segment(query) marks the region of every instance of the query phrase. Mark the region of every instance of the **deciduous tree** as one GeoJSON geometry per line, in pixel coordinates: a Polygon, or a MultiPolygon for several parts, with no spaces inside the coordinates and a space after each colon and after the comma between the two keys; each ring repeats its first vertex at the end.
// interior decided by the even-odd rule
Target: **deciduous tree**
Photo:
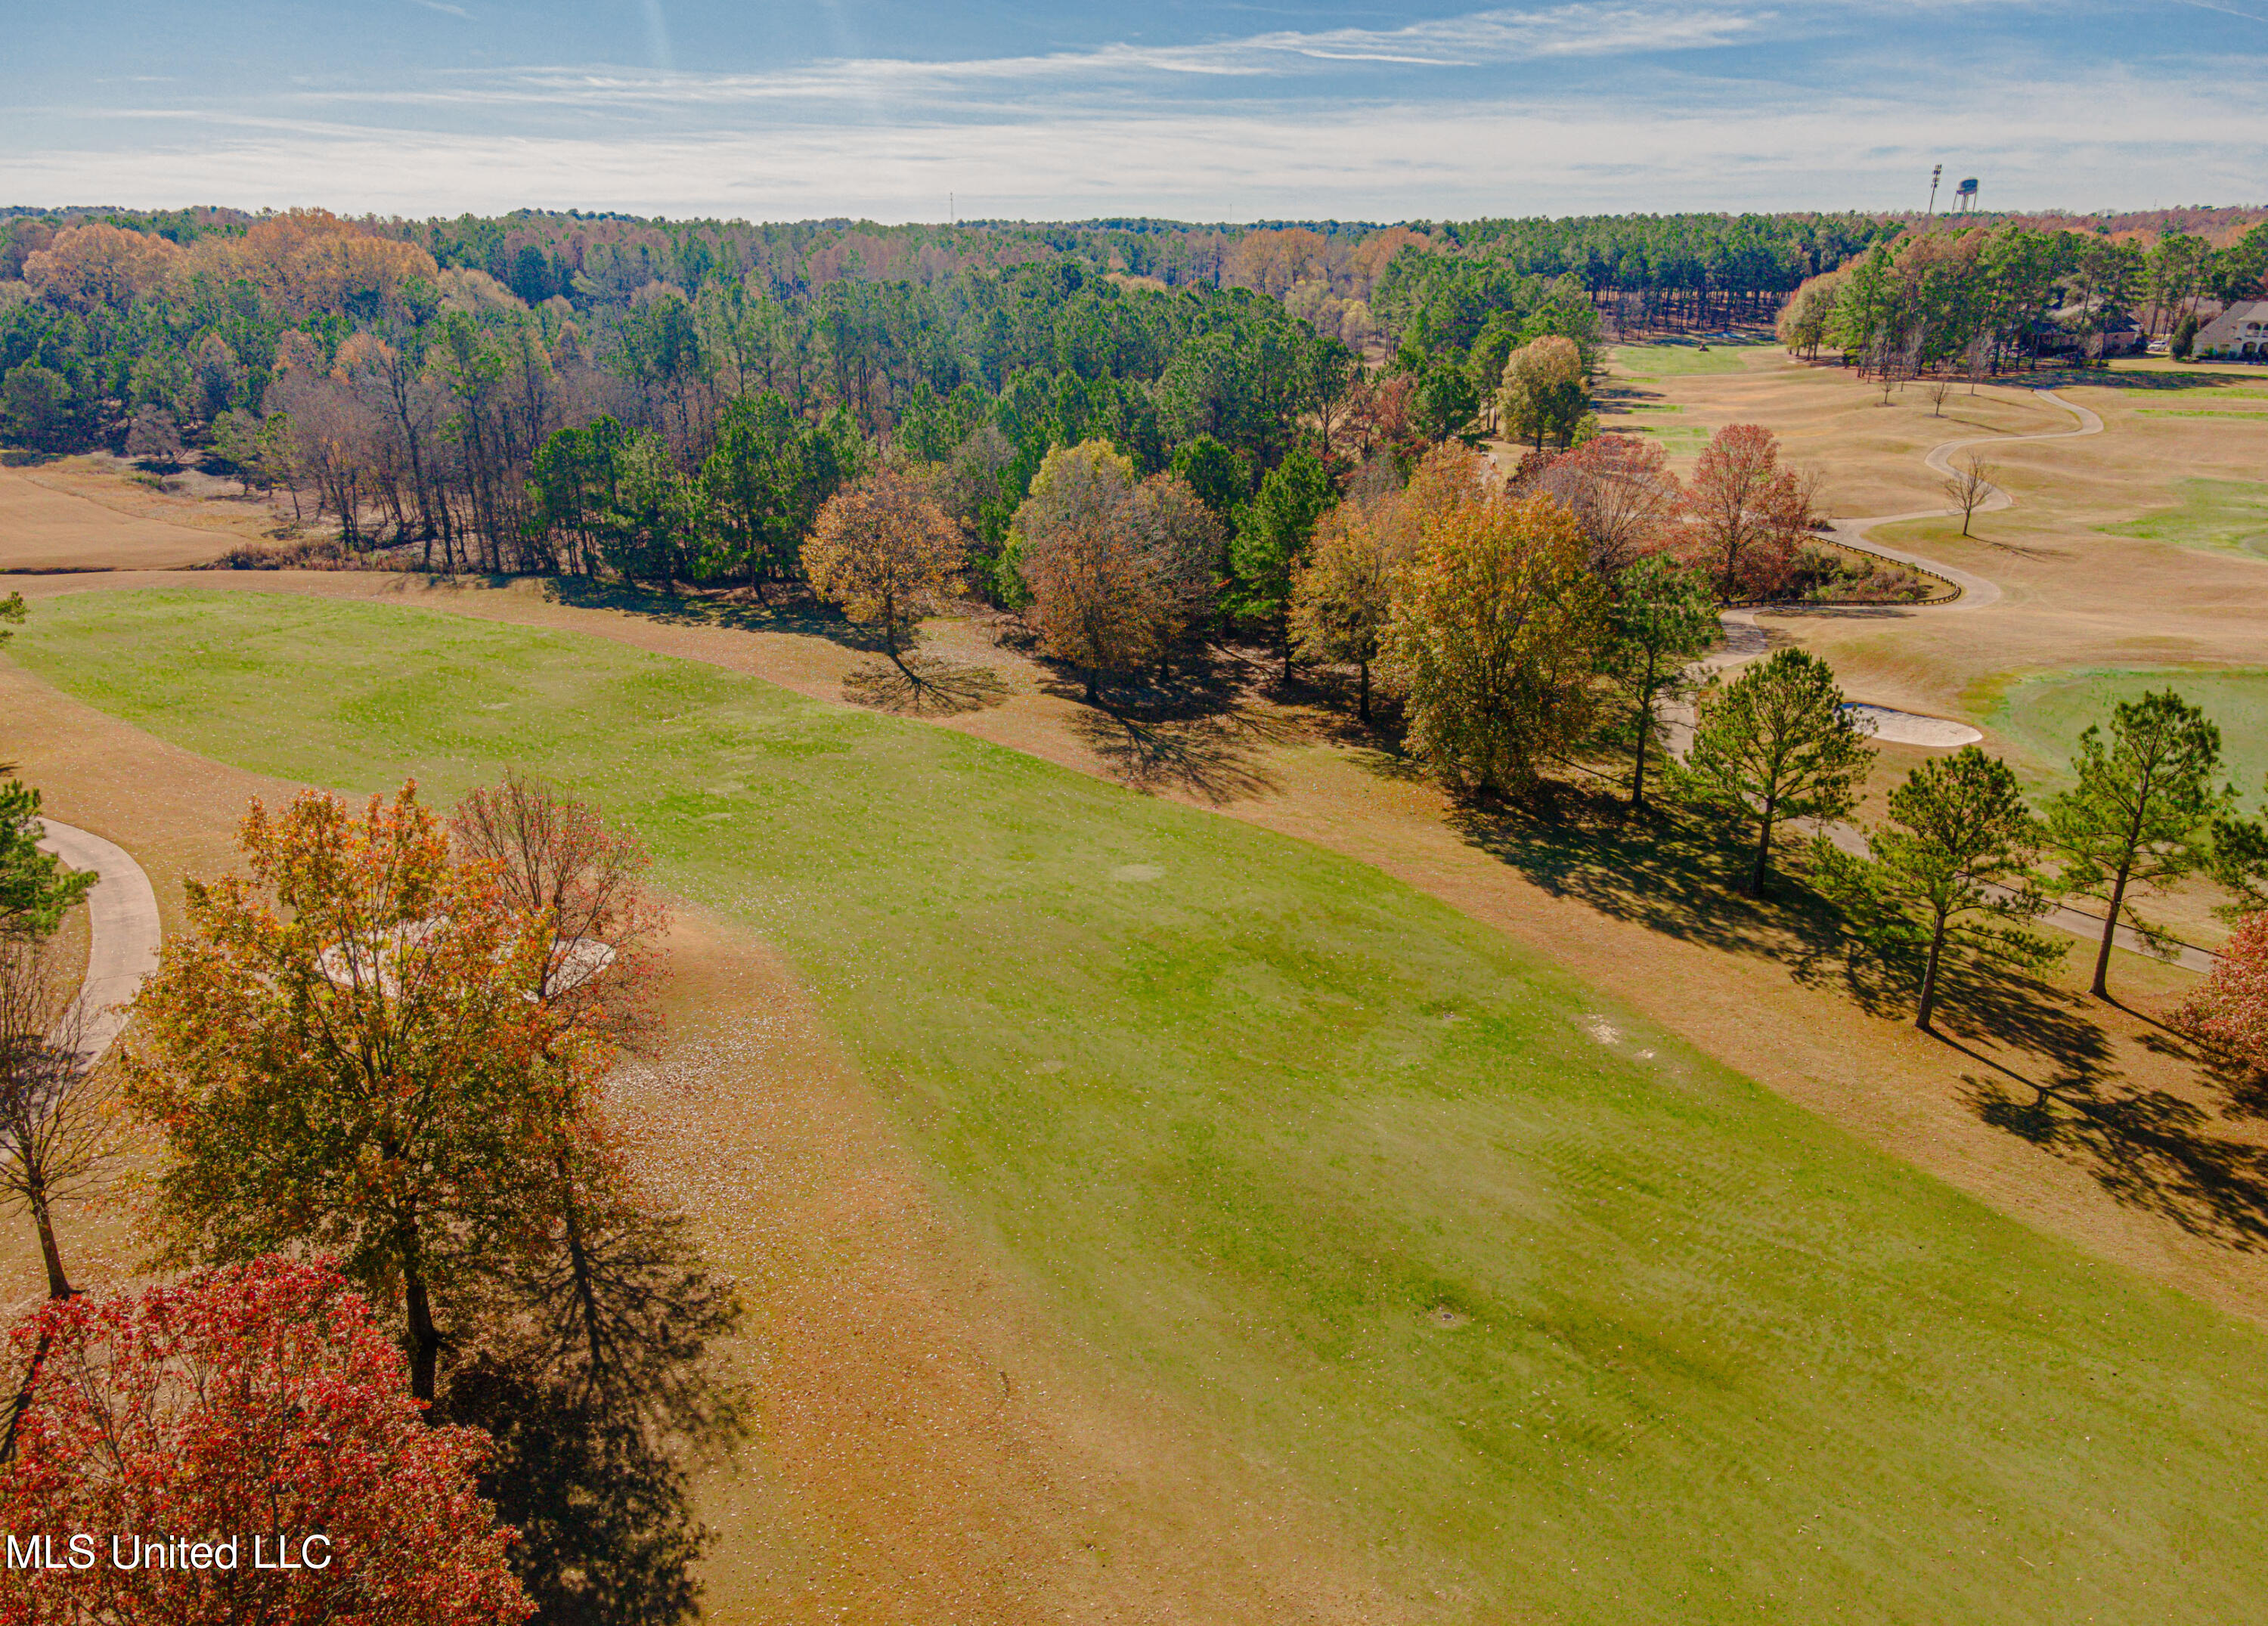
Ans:
{"type": "Polygon", "coordinates": [[[309,1626],[349,1620],[374,1626],[518,1626],[533,1608],[506,1564],[512,1536],[477,1493],[473,1477],[488,1444],[475,1430],[431,1426],[406,1387],[402,1359],[373,1325],[368,1306],[328,1266],[269,1256],[132,1295],[52,1302],[11,1329],[11,1369],[27,1372],[0,1467],[0,1524],[11,1533],[48,1534],[55,1566],[13,1573],[0,1600],[0,1622],[92,1626],[108,1622],[258,1622],[309,1626]],[[87,1567],[72,1568],[74,1534],[89,1535],[87,1567]],[[296,1567],[277,1568],[278,1547],[296,1567]]]}
{"type": "Polygon", "coordinates": [[[1963,522],[1961,535],[1969,536],[1974,515],[1989,501],[1997,489],[1994,482],[1998,470],[1971,455],[1955,464],[1952,474],[1944,481],[1942,488],[1952,506],[1961,513],[1963,522]]]}
{"type": "Polygon", "coordinates": [[[350,1278],[401,1315],[415,1394],[433,1397],[450,1292],[475,1265],[522,1245],[530,1204],[544,1205],[553,1148],[578,1123],[601,1052],[537,994],[555,945],[552,923],[510,907],[493,869],[453,864],[439,823],[406,785],[390,804],[374,797],[359,818],[331,796],[302,792],[276,817],[255,800],[239,834],[250,873],[187,883],[188,922],[136,1001],[136,1038],[126,1059],[129,1097],[164,1135],[155,1210],[171,1260],[232,1262],[294,1245],[337,1251],[350,1278]]]}
{"type": "Polygon", "coordinates": [[[1605,593],[1586,566],[1583,540],[1565,510],[1542,497],[1515,504],[1484,496],[1453,506],[1425,523],[1395,600],[1386,644],[1388,661],[1406,700],[1411,750],[1459,793],[1521,794],[1533,785],[1543,764],[1564,754],[1588,729],[1594,709],[1593,673],[1607,630],[1605,593]]]}
{"type": "Polygon", "coordinates": [[[1227,532],[1218,516],[1184,479],[1163,473],[1143,481],[1127,497],[1127,519],[1144,557],[1156,606],[1158,656],[1162,666],[1167,655],[1211,622],[1219,582],[1219,566],[1227,545],[1227,532]]]}
{"type": "Polygon", "coordinates": [[[1580,349],[1572,339],[1549,334],[1528,343],[1510,354],[1504,369],[1500,395],[1504,434],[1513,439],[1528,439],[1540,451],[1547,436],[1565,445],[1571,444],[1589,405],[1588,381],[1580,349]]]}
{"type": "Polygon", "coordinates": [[[1780,465],[1778,438],[1758,424],[1733,424],[1719,430],[1704,450],[1683,495],[1683,554],[1709,570],[1725,602],[1768,595],[1784,582],[1799,543],[1807,533],[1810,517],[1800,477],[1780,465]]]}
{"type": "Polygon", "coordinates": [[[2076,785],[2050,799],[2046,817],[2048,847],[2059,861],[2058,890],[2103,902],[2106,911],[2090,986],[2096,997],[2108,998],[2107,976],[2117,925],[2127,924],[2149,943],[2163,937],[2135,912],[2130,899],[2137,892],[2160,890],[2208,864],[2213,820],[2228,813],[2234,792],[2215,784],[2222,768],[2220,731],[2202,712],[2170,688],[2115,706],[2107,739],[2099,724],[2083,732],[2072,762],[2076,785]]]}
{"type": "Polygon", "coordinates": [[[2250,1085],[2268,1084],[2268,911],[2255,912],[2238,925],[2205,984],[2195,991],[2179,1010],[2176,1020],[2215,1049],[2228,1066],[2250,1085]]]}
{"type": "Polygon", "coordinates": [[[1311,661],[1354,665],[1359,672],[1359,714],[1366,723],[1372,718],[1372,669],[1382,651],[1397,577],[1414,548],[1412,528],[1400,522],[1398,494],[1366,504],[1344,504],[1318,525],[1307,559],[1293,572],[1289,633],[1299,653],[1311,661]]]}
{"type": "Polygon", "coordinates": [[[1667,468],[1667,452],[1660,442],[1627,434],[1602,435],[1552,460],[1537,482],[1536,489],[1568,508],[1586,539],[1591,566],[1604,582],[1616,579],[1636,558],[1666,546],[1683,497],[1677,480],[1667,468]]]}
{"type": "Polygon", "coordinates": [[[1693,745],[1686,764],[1690,780],[1705,798],[1756,832],[1743,889],[1752,897],[1764,894],[1776,830],[1789,820],[1833,820],[1849,813],[1872,754],[1851,721],[1828,663],[1803,650],[1778,650],[1747,668],[1728,686],[1703,695],[1693,745]]]}
{"type": "Polygon", "coordinates": [[[158,290],[171,275],[180,254],[175,245],[166,238],[98,222],[59,231],[49,246],[30,256],[25,264],[25,279],[41,295],[55,303],[82,310],[107,307],[122,310],[137,297],[158,290]]]}
{"type": "Polygon", "coordinates": [[[887,658],[905,672],[901,644],[957,580],[967,547],[960,527],[948,519],[923,480],[885,468],[858,479],[828,498],[802,549],[803,565],[819,598],[840,607],[851,622],[880,629],[887,658]]]}
{"type": "Polygon", "coordinates": [[[56,975],[49,950],[33,942],[0,940],[0,1206],[27,1211],[33,1224],[52,1298],[69,1298],[72,1292],[63,1262],[55,1219],[56,1207],[82,1196],[116,1146],[107,1077],[97,1071],[85,1042],[83,1012],[56,975]]]}
{"type": "Polygon", "coordinates": [[[1126,507],[1135,484],[1131,464],[1101,441],[1092,441],[1049,452],[1011,526],[1010,546],[1032,598],[1030,614],[1048,653],[1084,671],[1087,700],[1097,700],[1101,673],[1137,670],[1157,657],[1160,614],[1141,541],[1130,523],[1126,507]]]}

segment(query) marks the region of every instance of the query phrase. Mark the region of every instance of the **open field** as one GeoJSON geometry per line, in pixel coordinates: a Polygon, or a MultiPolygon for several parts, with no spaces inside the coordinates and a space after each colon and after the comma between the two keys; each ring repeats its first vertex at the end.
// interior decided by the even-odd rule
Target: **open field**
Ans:
{"type": "Polygon", "coordinates": [[[1705,348],[1694,343],[1656,342],[1609,346],[1606,352],[1616,373],[1633,379],[1650,381],[1665,378],[1742,372],[1753,364],[1749,358],[1761,353],[1761,347],[1719,343],[1705,348]]]}
{"type": "MultiPolygon", "coordinates": [[[[1077,707],[1031,665],[940,623],[936,647],[1005,673],[1007,699],[936,729],[799,704],[652,693],[630,644],[834,696],[860,659],[824,626],[631,593],[563,606],[526,592],[431,591],[404,578],[188,578],[207,612],[74,589],[163,584],[151,575],[24,584],[38,605],[25,663],[198,750],[323,783],[372,784],[406,764],[449,786],[512,754],[595,791],[666,850],[673,888],[706,906],[674,998],[689,1048],[658,1093],[650,1166],[666,1190],[745,1189],[811,1243],[755,1242],[712,1218],[711,1246],[754,1282],[787,1390],[748,1474],[715,1490],[733,1534],[716,1594],[771,1618],[920,1599],[915,1618],[1212,1618],[1172,1600],[1239,1596],[1238,1618],[1393,1619],[1388,1593],[1421,1617],[1719,1618],[1694,1600],[1738,1561],[1722,1607],[1796,1598],[1783,1617],[2041,1619],[2052,1595],[1933,1593],[1952,1565],[1852,1615],[1842,1588],[1953,1505],[1941,1500],[1873,1547],[1845,1527],[1807,1556],[1766,1540],[1762,1485],[1727,1488],[1725,1464],[1760,1448],[1739,1429],[1786,1401],[1750,1372],[1679,1374],[1699,1337],[1738,1368],[1791,1360],[1804,1336],[1723,1325],[1755,1314],[1818,1329],[1835,1252],[1804,1277],[1769,1232],[1764,1297],[1741,1307],[1720,1269],[1755,1215],[1704,1225],[1678,1204],[1753,1168],[1672,1137],[1651,1161],[1612,1166],[1650,1205],[1618,1225],[1580,1171],[1602,1143],[1660,1139],[1644,1100],[1664,1056],[1693,1069],[1706,1128],[1741,1139],[1742,1071],[1981,1203],[1899,1174],[1971,1234],[1976,1278],[1930,1276],[1940,1336],[1966,1338],[1978,1282],[2035,1277],[2040,1256],[2140,1294],[2126,1267],[2264,1321],[2257,1141],[2147,1027],[2190,979],[2121,955],[2121,984],[2142,1017],[2072,1003],[2025,1034],[1977,1010],[1955,1048],[1920,1039],[1805,969],[1810,950],[1768,914],[1707,905],[1676,854],[1462,818],[1353,733],[1296,703],[1209,733],[1077,707]],[[1087,900],[1059,867],[1026,874],[999,855],[1064,848],[1064,818],[1110,826],[1129,799],[1094,776],[1141,785],[1153,811],[1233,829],[1180,798],[1381,866],[1482,924],[1442,913],[1366,871],[1355,947],[1334,869],[1278,880],[1272,843],[1185,853],[1148,824],[1092,853],[1087,900]],[[2189,1144],[2053,1129],[1996,1067],[2042,1080],[2075,1058],[2088,1084],[2197,1118],[2189,1144]],[[842,772],[897,788],[955,835],[954,863],[1014,879],[977,894],[930,879],[941,859],[806,798],[802,783],[842,772]],[[1218,1066],[1167,1100],[1140,1055],[1039,1055],[1051,1009],[1129,1019],[1178,1072],[1203,1032],[1255,1075],[1218,1066]],[[1214,919],[1219,961],[1261,956],[1261,985],[1144,989],[1160,932],[1254,895],[1272,936],[1214,919]],[[1712,1485],[1694,1519],[1730,1533],[1696,1568],[1572,1588],[1669,1527],[1647,1496],[1684,1482],[1712,1485]],[[782,853],[828,827],[855,848],[843,931],[905,934],[879,958],[814,936],[806,905],[837,876],[779,877],[782,853]],[[1415,1094],[1367,1050],[1384,1012],[1444,987],[1463,1051],[1436,1051],[1415,1094]],[[377,634],[274,608],[277,592],[431,606],[527,627],[377,634]],[[961,761],[899,755],[898,733],[974,736],[1044,758],[1007,790],[961,761]],[[1061,1073],[929,1080],[941,1045],[991,1032],[990,1070],[1062,1060],[1061,1073]],[[1062,967],[983,961],[1033,911],[1062,967]],[[293,645],[339,664],[298,706],[276,710],[293,645]],[[1285,1048],[1316,1012],[1356,1060],[1336,1073],[1285,1048]],[[1510,1590],[1485,1528],[1493,1518],[1548,1569],[1510,1590]],[[945,982],[947,962],[977,974],[910,1011],[860,982],[945,982]],[[1233,1591],[1236,1555],[1269,1544],[1276,1591],[1233,1591]],[[880,1385],[913,1398],[883,1420],[826,1398],[880,1385]],[[1416,1338],[1395,1318],[1428,1298],[1468,1323],[1416,1338]],[[1655,1340],[1628,1370],[1573,1324],[1655,1340]],[[1537,1414],[1501,1404],[1535,1370],[1556,1373],[1537,1414]],[[1646,1225],[1682,1238],[1668,1266],[1643,1270],[1646,1225]],[[1546,1210],[1557,1248],[1528,1258],[1524,1216],[1546,1210]],[[588,760],[607,728],[640,742],[616,764],[588,760]],[[1314,1227],[1321,1256],[1287,1259],[1280,1239],[1314,1227]],[[1265,1531],[1234,1517],[1255,1496],[1282,1513],[1265,1531]],[[1637,1423],[1631,1457],[1602,1463],[1618,1422],[1637,1423]],[[1102,1175],[1079,1193],[1060,1163],[1076,1154],[1102,1175]],[[697,1104],[701,1135],[671,1143],[670,1122],[697,1104]],[[1010,1573],[1074,1576],[1042,1597],[1010,1573]],[[1659,1383],[1672,1400],[1654,1416],[1627,1410],[1659,1383]],[[122,653],[153,627],[146,671],[122,653]],[[1521,1436],[1556,1416],[1549,1450],[1521,1436]]],[[[2086,688],[2183,674],[2210,683],[2237,752],[2257,743],[2257,597],[2249,555],[2100,532],[2181,504],[2176,481],[2236,479],[2244,427],[2144,416],[2120,389],[2064,381],[2110,423],[2103,437],[2009,451],[2017,509],[1983,519],[1971,542],[1928,520],[1883,535],[2006,585],[1987,609],[1768,616],[1775,636],[1821,642],[1860,697],[1973,719],[2043,775],[2084,722],[2086,688]]],[[[1940,501],[1919,454],[1957,435],[2060,430],[2072,416],[2012,390],[1918,404],[1749,349],[1744,371],[1630,381],[1631,420],[1683,430],[1780,412],[1875,513],[1940,501]]],[[[1862,1360],[1799,1406],[1778,1448],[1896,1410],[1885,1372],[1862,1360]]],[[[1863,1458],[1855,1496],[1768,1455],[1788,1495],[1845,1512],[1911,1495],[1908,1475],[1968,1471],[1928,1456],[1887,1475],[1863,1458]]],[[[28,762],[67,799],[93,783],[48,754],[51,710],[159,754],[172,749],[17,676],[7,694],[46,696],[28,762]]],[[[2209,1481],[2253,1472],[2257,1396],[2222,1394],[2228,1457],[2189,1470],[2209,1481]]],[[[1798,1224],[1844,1240],[1871,1226],[1799,1187],[1798,1224]]],[[[1859,1326],[1927,1342],[1861,1290],[1859,1326]]],[[[1790,1117],[1878,1171],[1897,1169],[1798,1112],[1790,1117]]],[[[2168,1596],[2137,1594],[2124,1617],[2187,1619],[2168,1596]]],[[[225,834],[225,797],[196,815],[208,855],[225,834]]],[[[1993,1446],[1979,1460],[1995,1496],[2019,1480],[1993,1446]]],[[[1977,1416],[1941,1413],[1915,1428],[1959,1440],[1977,1416]]],[[[1888,748],[1876,788],[1926,753],[1888,748]]],[[[2125,1454],[2163,1451],[2139,1415],[2125,1454]]],[[[173,751],[197,776],[253,781],[173,751]]],[[[2217,1562],[2251,1563],[2235,1534],[2217,1562]]]]}
{"type": "MultiPolygon", "coordinates": [[[[1398,1612],[1359,1572],[1325,1514],[1300,1507],[1285,1485],[1254,1481],[1193,1417],[1169,1418],[1112,1388],[1094,1361],[1039,1319],[937,1196],[882,1101],[844,1057],[777,954],[732,923],[680,899],[669,942],[671,1044],[655,1063],[625,1075],[615,1097],[640,1168],[664,1198],[699,1204],[729,1193],[703,1231],[711,1257],[740,1279],[755,1332],[727,1357],[761,1381],[759,1426],[747,1452],[703,1476],[704,1511],[725,1539],[706,1577],[712,1618],[771,1621],[1107,1619],[1208,1620],[1223,1606],[1255,1619],[1395,1621],[1398,1612]]],[[[128,842],[150,870],[170,927],[179,929],[183,875],[217,873],[232,861],[232,830],[249,797],[284,798],[293,785],[195,755],[53,692],[0,661],[0,739],[26,744],[12,719],[38,710],[33,767],[51,796],[128,842]]],[[[67,1263],[83,1284],[131,1278],[140,1252],[132,1203],[114,1198],[68,1207],[62,1220],[67,1263]]],[[[41,1290],[37,1253],[20,1222],[0,1229],[0,1298],[14,1304],[41,1290]]],[[[58,943],[68,964],[85,949],[85,914],[74,914],[58,943]]]]}
{"type": "MultiPolygon", "coordinates": [[[[2268,644],[2268,572],[2241,544],[2260,460],[2256,430],[2240,421],[2154,417],[2141,408],[2217,400],[2253,379],[2230,371],[2122,363],[2111,372],[2038,377],[2105,421],[2101,436],[1973,449],[2017,500],[2011,509],[1979,516],[1969,538],[1954,520],[1924,519],[1877,528],[1874,539],[1984,576],[2004,590],[1999,603],[1952,612],[1896,607],[1772,613],[1764,624],[1828,655],[1856,697],[1994,727],[1989,710],[2017,677],[2071,668],[2251,667],[2268,644]]],[[[1756,421],[1780,434],[1789,460],[1823,472],[1822,502],[1834,515],[1899,514],[1942,505],[1945,498],[1922,457],[1933,444],[1970,437],[2046,433],[2071,426],[2072,415],[2019,387],[1958,386],[1939,414],[1918,388],[1881,393],[1837,367],[1803,365],[1784,358],[1738,373],[1631,381],[1620,398],[1631,406],[1679,406],[1697,426],[1756,421]]]]}
{"type": "Polygon", "coordinates": [[[150,492],[114,475],[87,469],[85,459],[33,467],[0,467],[0,573],[181,568],[208,562],[252,534],[264,519],[264,511],[235,504],[200,504],[150,492]]]}
{"type": "Polygon", "coordinates": [[[2250,482],[2191,479],[2173,482],[2180,505],[2102,528],[2110,534],[2236,551],[2268,559],[2268,485],[2250,482]]]}
{"type": "MultiPolygon", "coordinates": [[[[2005,1220],[1736,1077],[1500,937],[1358,864],[944,731],[815,703],[741,676],[568,635],[363,604],[207,593],[51,598],[18,645],[23,664],[104,710],[238,769],[363,790],[414,770],[442,794],[517,761],[600,798],[654,843],[669,886],[784,951],[843,1052],[917,1146],[946,1212],[1123,1394],[1147,1394],[1352,1539],[1391,1592],[1433,1619],[2215,1619],[2240,1611],[2268,1567],[2241,1515],[2266,1477],[2259,1334],[2005,1220]]],[[[792,1001],[757,979],[756,1013],[792,1012],[792,1001]]]]}

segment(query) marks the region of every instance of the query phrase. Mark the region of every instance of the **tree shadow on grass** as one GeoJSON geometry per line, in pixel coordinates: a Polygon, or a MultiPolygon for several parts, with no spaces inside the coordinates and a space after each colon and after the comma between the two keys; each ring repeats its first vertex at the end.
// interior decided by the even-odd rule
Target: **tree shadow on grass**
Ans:
{"type": "Polygon", "coordinates": [[[1733,885],[1743,864],[1739,842],[1710,813],[1658,806],[1633,817],[1602,789],[1549,783],[1538,797],[1520,804],[1467,804],[1452,812],[1449,823],[1466,841],[1511,867],[1552,896],[1577,899],[1603,914],[1673,938],[1734,953],[1785,960],[1800,967],[1830,952],[1839,936],[1831,909],[1784,872],[1776,872],[1767,899],[1752,901],[1733,885]]]}
{"type": "Polygon", "coordinates": [[[845,621],[838,612],[799,590],[779,589],[783,598],[774,603],[743,589],[688,588],[682,592],[666,592],[637,585],[580,577],[559,577],[547,582],[547,593],[554,601],[577,607],[613,609],[668,625],[701,626],[816,637],[865,652],[882,653],[883,642],[876,631],[845,621]]]}
{"type": "MultiPolygon", "coordinates": [[[[1977,960],[1948,946],[1930,1035],[1977,1062],[2025,1083],[2035,1071],[2097,1085],[2115,1077],[2112,1038],[2094,1017],[2096,1007],[2088,997],[2016,969],[1977,960]],[[2020,1066],[2009,1066],[1976,1046],[2009,1054],[2020,1066]]],[[[1889,949],[1869,947],[1853,935],[1838,950],[1841,980],[1851,998],[1871,1016],[1911,1022],[1917,1011],[1926,951],[1918,942],[1889,949]]]]}
{"type": "Polygon", "coordinates": [[[998,705],[1009,695],[1009,684],[993,670],[920,654],[908,654],[902,665],[885,660],[859,667],[843,678],[843,695],[851,702],[904,715],[928,717],[958,715],[998,705]]]}
{"type": "Polygon", "coordinates": [[[1997,1075],[1962,1078],[1969,1102],[1983,1121],[2042,1147],[2085,1169],[2119,1203],[2169,1218],[2186,1232],[2240,1252],[2268,1248],[2268,1147],[2213,1133],[2213,1116],[2205,1108],[2164,1091],[2125,1087],[2109,1078],[2060,1074],[2041,1083],[1997,1075]]]}
{"type": "Polygon", "coordinates": [[[2266,375],[2259,372],[2098,372],[2093,369],[2079,370],[2064,367],[2005,380],[2021,386],[2051,389],[2074,386],[2138,392],[2182,392],[2260,383],[2266,375]]]}
{"type": "MultiPolygon", "coordinates": [[[[1233,654],[1207,650],[1183,656],[1165,676],[1152,674],[1106,682],[1096,703],[1083,706],[1071,723],[1073,735],[1106,763],[1122,782],[1138,790],[1181,791],[1217,806],[1277,791],[1279,784],[1259,764],[1263,752],[1299,736],[1297,726],[1253,703],[1256,680],[1250,665],[1233,654]]],[[[1060,698],[1085,702],[1085,678],[1050,662],[1055,676],[1044,685],[1045,692],[1060,698]]]]}
{"type": "Polygon", "coordinates": [[[741,1312],[735,1284],[707,1269],[681,1218],[620,1205],[583,1212],[583,1269],[555,1248],[520,1258],[484,1260],[478,1268],[485,1313],[468,1318],[468,1347],[454,1349],[433,1415],[483,1428],[495,1442],[480,1488],[519,1535],[510,1561],[545,1622],[608,1622],[612,1626],[680,1626],[699,1615],[699,1559],[714,1540],[696,1506],[693,1471],[703,1463],[725,1460],[749,1433],[748,1394],[739,1377],[713,1360],[713,1346],[737,1328],[741,1312]]]}

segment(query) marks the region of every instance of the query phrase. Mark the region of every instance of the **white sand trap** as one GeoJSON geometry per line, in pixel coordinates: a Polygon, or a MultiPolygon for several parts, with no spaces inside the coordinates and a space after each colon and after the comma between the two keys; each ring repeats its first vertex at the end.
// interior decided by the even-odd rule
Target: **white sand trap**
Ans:
{"type": "Polygon", "coordinates": [[[1844,708],[1860,733],[1889,742],[1942,748],[1955,747],[1980,740],[1984,737],[1977,729],[1951,720],[1915,714],[1873,704],[1850,703],[1844,708]]]}

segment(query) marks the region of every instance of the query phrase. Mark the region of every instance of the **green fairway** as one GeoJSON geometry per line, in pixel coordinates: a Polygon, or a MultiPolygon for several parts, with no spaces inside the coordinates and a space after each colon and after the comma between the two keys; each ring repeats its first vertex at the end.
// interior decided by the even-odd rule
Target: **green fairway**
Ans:
{"type": "Polygon", "coordinates": [[[1616,371],[1636,380],[1704,374],[1740,372],[1748,370],[1744,352],[1758,347],[1716,343],[1705,349],[1689,342],[1609,346],[1609,354],[1616,371]]]}
{"type": "Polygon", "coordinates": [[[2000,1218],[1668,1039],[1497,934],[1373,870],[1228,819],[1145,798],[959,733],[807,700],[752,679],[593,639],[424,611],[274,594],[90,593],[45,601],[10,654],[66,691],[187,747],[251,769],[364,792],[415,773],[438,800],[517,764],[600,801],[652,844],[666,886],[738,916],[782,947],[964,1213],[1111,1370],[1204,1412],[1255,1461],[1329,1500],[1423,1621],[1611,1622],[2223,1623],[2257,1617],[2268,1589],[2268,1336],[2000,1218]]]}
{"type": "Polygon", "coordinates": [[[2268,671],[2199,671],[2178,669],[2093,669],[2055,673],[2021,680],[2004,688],[1985,715],[1992,726],[2029,751],[2043,765],[2052,765],[2050,778],[2060,778],[2079,736],[2090,723],[2108,725],[2115,704],[2170,687],[2204,710],[2221,729],[2225,762],[2248,810],[2261,811],[2263,776],[2268,773],[2268,671]]]}
{"type": "Polygon", "coordinates": [[[2102,528],[2105,533],[2242,552],[2268,558],[2268,484],[2191,478],[2174,482],[2181,499],[2179,505],[2146,514],[2137,519],[2102,528]]]}
{"type": "Polygon", "coordinates": [[[2168,417],[2235,419],[2247,421],[2268,421],[2268,412],[2261,409],[2235,408],[2223,409],[2204,408],[2180,408],[2142,407],[2136,409],[2138,415],[2168,417]]]}

